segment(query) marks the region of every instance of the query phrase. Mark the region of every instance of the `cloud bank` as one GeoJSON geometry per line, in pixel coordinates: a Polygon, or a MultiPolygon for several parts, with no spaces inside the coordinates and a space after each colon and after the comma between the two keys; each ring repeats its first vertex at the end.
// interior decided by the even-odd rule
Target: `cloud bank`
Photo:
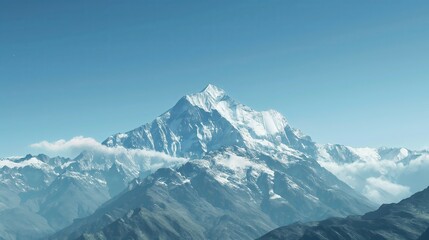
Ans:
{"type": "Polygon", "coordinates": [[[110,150],[104,148],[106,147],[98,142],[93,138],[78,136],[68,140],[61,139],[53,142],[43,141],[36,143],[31,144],[30,147],[36,150],[41,151],[50,155],[56,155],[69,157],[73,157],[83,151],[88,150],[96,150],[102,152],[110,150]]]}
{"type": "Polygon", "coordinates": [[[397,202],[405,198],[418,191],[421,191],[429,185],[429,153],[423,151],[416,153],[414,157],[399,159],[383,159],[379,156],[375,156],[363,157],[351,163],[343,162],[336,162],[333,160],[319,159],[319,164],[334,174],[341,180],[345,182],[352,187],[374,202],[379,204],[386,203],[397,202]]]}
{"type": "Polygon", "coordinates": [[[96,140],[92,138],[80,136],[78,136],[68,140],[61,139],[53,142],[43,141],[29,145],[32,148],[52,156],[60,156],[72,158],[75,157],[85,150],[99,154],[110,155],[114,155],[118,156],[123,155],[132,158],[148,158],[152,159],[150,168],[154,169],[176,163],[179,164],[189,160],[185,158],[174,157],[161,152],[139,149],[127,149],[123,147],[108,147],[100,143],[96,140]]]}

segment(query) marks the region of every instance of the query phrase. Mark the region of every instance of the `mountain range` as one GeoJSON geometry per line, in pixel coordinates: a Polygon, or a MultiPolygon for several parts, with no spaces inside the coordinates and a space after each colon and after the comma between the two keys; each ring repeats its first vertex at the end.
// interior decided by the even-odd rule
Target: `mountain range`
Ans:
{"type": "Polygon", "coordinates": [[[184,162],[182,159],[165,156],[161,154],[132,151],[127,151],[123,149],[117,149],[113,151],[87,151],[83,152],[73,159],[57,157],[51,158],[42,154],[36,156],[30,155],[20,158],[6,159],[0,160],[0,239],[32,239],[43,238],[71,224],[74,219],[87,216],[92,213],[102,204],[125,189],[132,180],[140,176],[144,177],[154,169],[170,166],[184,162]]]}
{"type": "MultiPolygon", "coordinates": [[[[275,110],[257,111],[236,101],[227,95],[225,91],[213,85],[209,85],[200,92],[184,96],[170,109],[152,121],[128,132],[115,134],[107,138],[99,148],[83,152],[73,159],[40,155],[0,160],[0,236],[4,239],[26,239],[45,238],[52,234],[51,239],[212,239],[254,239],[277,227],[300,221],[305,222],[365,213],[376,208],[380,196],[383,192],[367,182],[368,176],[394,184],[402,176],[375,171],[344,175],[344,169],[376,162],[396,166],[420,166],[429,154],[424,151],[413,151],[401,148],[368,149],[347,147],[342,145],[319,145],[299,130],[291,127],[286,118],[275,110]]],[[[417,183],[404,194],[410,194],[426,183],[417,183]]],[[[403,195],[393,194],[392,199],[403,195]]]]}

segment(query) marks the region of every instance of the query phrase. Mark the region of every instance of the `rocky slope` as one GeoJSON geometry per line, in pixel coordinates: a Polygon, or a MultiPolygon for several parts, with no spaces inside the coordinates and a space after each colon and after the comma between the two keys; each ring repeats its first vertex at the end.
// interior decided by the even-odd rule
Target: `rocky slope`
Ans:
{"type": "Polygon", "coordinates": [[[413,195],[408,198],[403,200],[396,204],[386,204],[381,206],[378,210],[367,213],[361,216],[352,216],[345,218],[331,218],[320,222],[298,223],[276,229],[265,235],[260,238],[261,240],[270,239],[306,240],[345,239],[363,240],[367,239],[390,240],[405,240],[426,239],[427,233],[423,233],[429,226],[429,188],[426,189],[413,195]]]}

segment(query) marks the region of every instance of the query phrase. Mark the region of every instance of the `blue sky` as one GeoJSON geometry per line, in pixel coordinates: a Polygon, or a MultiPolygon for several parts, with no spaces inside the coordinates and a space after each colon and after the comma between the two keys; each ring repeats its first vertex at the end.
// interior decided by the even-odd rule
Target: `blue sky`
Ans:
{"type": "Polygon", "coordinates": [[[429,2],[423,1],[218,1],[90,1],[1,1],[0,9],[0,156],[19,155],[34,151],[28,145],[44,140],[68,139],[80,135],[94,138],[101,141],[111,134],[128,130],[150,121],[173,105],[183,95],[201,90],[209,82],[224,89],[235,99],[258,110],[275,109],[284,114],[293,126],[299,128],[321,143],[339,143],[355,146],[403,146],[415,149],[429,146],[429,25],[429,2]]]}

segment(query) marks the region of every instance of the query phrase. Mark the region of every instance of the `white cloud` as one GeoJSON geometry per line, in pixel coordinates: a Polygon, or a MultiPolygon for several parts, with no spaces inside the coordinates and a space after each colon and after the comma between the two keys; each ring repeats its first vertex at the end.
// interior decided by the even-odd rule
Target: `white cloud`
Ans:
{"type": "Polygon", "coordinates": [[[425,174],[429,171],[429,154],[422,153],[421,156],[414,158],[410,161],[396,161],[393,159],[380,159],[380,156],[374,157],[362,158],[354,162],[348,163],[335,162],[334,160],[319,159],[319,164],[331,172],[343,181],[374,202],[379,204],[386,203],[397,202],[405,198],[418,191],[422,190],[429,185],[429,174],[425,174]]]}
{"type": "Polygon", "coordinates": [[[88,137],[78,136],[68,140],[61,139],[57,141],[53,142],[44,141],[36,143],[30,145],[31,148],[41,151],[50,155],[58,155],[63,156],[72,157],[76,155],[85,150],[93,150],[104,151],[103,147],[105,147],[94,139],[88,137]]]}
{"type": "Polygon", "coordinates": [[[129,156],[136,157],[144,157],[161,159],[168,162],[185,162],[188,160],[184,158],[175,157],[165,154],[165,153],[148,150],[136,149],[127,149],[123,147],[108,147],[100,143],[94,139],[88,137],[78,136],[68,140],[61,139],[53,142],[44,141],[37,143],[31,144],[30,147],[37,150],[52,156],[76,157],[80,153],[84,151],[90,151],[103,154],[109,154],[118,155],[125,154],[129,156]]]}
{"type": "Polygon", "coordinates": [[[363,194],[375,202],[380,204],[386,202],[386,200],[393,202],[398,199],[402,199],[407,197],[411,194],[410,187],[394,183],[382,177],[370,177],[366,179],[366,184],[363,190],[363,194]]]}

